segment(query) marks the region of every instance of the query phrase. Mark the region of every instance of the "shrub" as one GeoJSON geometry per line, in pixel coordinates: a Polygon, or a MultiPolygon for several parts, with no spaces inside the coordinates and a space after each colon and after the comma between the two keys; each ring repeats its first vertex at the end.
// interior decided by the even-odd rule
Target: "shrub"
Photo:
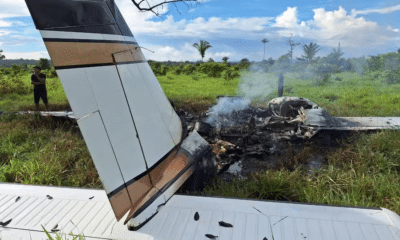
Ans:
{"type": "Polygon", "coordinates": [[[45,74],[47,78],[53,78],[58,77],[58,76],[54,67],[51,67],[51,68],[47,70],[44,70],[41,72],[45,74]]]}
{"type": "Polygon", "coordinates": [[[225,64],[213,62],[206,62],[208,63],[204,63],[197,67],[197,71],[201,73],[207,74],[208,77],[215,77],[213,78],[221,77],[221,73],[228,67],[225,64]]]}
{"type": "Polygon", "coordinates": [[[15,93],[20,94],[28,94],[31,88],[26,84],[17,76],[16,76],[7,75],[0,78],[0,93],[3,94],[15,93]]]}
{"type": "Polygon", "coordinates": [[[11,72],[13,75],[17,75],[21,74],[25,72],[23,67],[15,64],[14,63],[11,67],[11,72]]]}
{"type": "Polygon", "coordinates": [[[305,78],[312,78],[314,79],[317,86],[321,86],[327,83],[328,83],[330,76],[335,73],[339,73],[340,71],[337,66],[331,65],[333,64],[321,63],[316,63],[308,65],[305,74],[305,78]]]}
{"type": "Polygon", "coordinates": [[[223,72],[222,76],[225,80],[229,81],[234,79],[235,78],[240,76],[240,73],[231,68],[232,69],[227,69],[227,70],[223,72]]]}
{"type": "Polygon", "coordinates": [[[149,60],[148,62],[153,72],[156,76],[164,76],[166,75],[168,71],[168,67],[160,63],[155,61],[149,60]]]}
{"type": "Polygon", "coordinates": [[[193,74],[196,69],[197,68],[193,65],[189,64],[187,65],[185,65],[182,70],[183,74],[189,75],[193,74]]]}

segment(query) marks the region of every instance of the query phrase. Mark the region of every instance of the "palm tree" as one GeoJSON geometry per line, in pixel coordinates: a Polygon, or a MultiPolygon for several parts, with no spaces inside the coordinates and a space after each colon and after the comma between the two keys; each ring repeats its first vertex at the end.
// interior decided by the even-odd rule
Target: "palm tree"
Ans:
{"type": "Polygon", "coordinates": [[[226,57],[226,56],[222,58],[223,62],[226,63],[227,63],[227,62],[229,58],[230,57],[226,57]]]}
{"type": "Polygon", "coordinates": [[[263,60],[265,60],[265,44],[269,42],[270,41],[266,38],[265,38],[261,41],[264,45],[264,53],[263,60]]]}
{"type": "Polygon", "coordinates": [[[0,49],[0,60],[2,60],[6,57],[3,55],[2,54],[3,50],[0,49]]]}
{"type": "Polygon", "coordinates": [[[193,44],[193,45],[199,52],[202,58],[202,63],[203,61],[203,57],[204,59],[205,52],[207,49],[213,47],[209,44],[210,43],[204,40],[200,40],[200,44],[196,43],[193,44]]]}
{"type": "Polygon", "coordinates": [[[311,42],[308,46],[306,43],[303,47],[303,49],[304,55],[302,55],[302,59],[307,61],[310,62],[313,60],[316,54],[320,49],[319,50],[320,46],[318,44],[311,42]]]}

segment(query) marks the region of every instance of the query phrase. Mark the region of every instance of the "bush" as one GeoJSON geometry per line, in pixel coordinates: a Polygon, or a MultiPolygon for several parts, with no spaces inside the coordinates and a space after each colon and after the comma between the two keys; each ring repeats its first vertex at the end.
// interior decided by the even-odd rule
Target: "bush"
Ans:
{"type": "Polygon", "coordinates": [[[164,76],[166,75],[168,71],[168,67],[160,63],[155,61],[149,60],[148,62],[153,72],[156,76],[164,76]]]}
{"type": "Polygon", "coordinates": [[[46,75],[47,78],[53,78],[58,77],[58,76],[54,67],[52,67],[50,68],[52,69],[44,70],[41,72],[46,75]]]}
{"type": "Polygon", "coordinates": [[[27,94],[29,93],[31,88],[25,83],[17,76],[16,76],[7,75],[0,78],[0,94],[7,94],[12,93],[23,94],[27,94]]]}
{"type": "Polygon", "coordinates": [[[340,71],[337,66],[331,65],[333,64],[321,63],[315,63],[307,66],[304,79],[305,78],[312,78],[314,79],[317,86],[321,86],[327,83],[328,83],[330,76],[335,73],[340,73],[340,71]]]}
{"type": "Polygon", "coordinates": [[[232,69],[227,69],[227,70],[223,72],[222,76],[225,80],[229,81],[234,79],[235,78],[240,76],[240,73],[231,68],[232,69]]]}
{"type": "Polygon", "coordinates": [[[221,77],[221,73],[228,67],[224,64],[222,63],[210,62],[206,62],[208,63],[204,63],[197,67],[197,71],[201,73],[205,74],[209,77],[215,77],[213,78],[221,77]]]}
{"type": "Polygon", "coordinates": [[[25,71],[23,67],[15,64],[14,63],[11,67],[11,73],[14,75],[18,75],[24,73],[25,71]]]}
{"type": "Polygon", "coordinates": [[[387,70],[383,73],[386,75],[386,83],[389,84],[400,84],[400,67],[396,68],[398,69],[392,70],[387,70]]]}
{"type": "Polygon", "coordinates": [[[185,65],[182,69],[183,74],[190,75],[194,73],[196,69],[197,68],[193,65],[189,64],[187,65],[185,65]]]}

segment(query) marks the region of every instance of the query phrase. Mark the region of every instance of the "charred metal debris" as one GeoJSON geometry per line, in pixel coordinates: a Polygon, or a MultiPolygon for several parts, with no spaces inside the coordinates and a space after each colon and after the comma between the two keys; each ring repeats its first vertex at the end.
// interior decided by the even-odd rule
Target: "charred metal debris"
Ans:
{"type": "Polygon", "coordinates": [[[222,97],[217,99],[217,104],[205,112],[196,114],[181,110],[177,111],[181,118],[185,120],[189,132],[196,130],[212,147],[217,160],[218,176],[224,180],[231,181],[236,176],[240,179],[245,179],[252,173],[284,167],[292,171],[301,164],[305,167],[308,173],[313,174],[315,169],[319,169],[326,161],[326,156],[330,148],[335,147],[338,139],[349,132],[320,130],[319,126],[331,126],[335,124],[335,118],[331,117],[325,110],[314,103],[304,98],[286,97],[276,98],[268,102],[267,109],[250,105],[250,101],[240,97],[222,97]]]}

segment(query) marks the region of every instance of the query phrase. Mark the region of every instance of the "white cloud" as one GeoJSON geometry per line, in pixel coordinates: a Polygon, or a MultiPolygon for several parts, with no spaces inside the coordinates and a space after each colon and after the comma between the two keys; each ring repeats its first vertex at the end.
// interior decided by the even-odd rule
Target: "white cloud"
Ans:
{"type": "Polygon", "coordinates": [[[357,16],[358,15],[364,15],[372,13],[376,13],[385,14],[397,11],[400,11],[400,4],[398,5],[392,6],[390,7],[375,9],[362,10],[358,10],[352,9],[351,13],[353,17],[357,16]]]}
{"type": "Polygon", "coordinates": [[[292,7],[294,8],[288,7],[286,11],[275,19],[276,23],[274,26],[278,27],[282,27],[287,28],[296,27],[298,22],[297,13],[297,7],[292,7]]]}
{"type": "Polygon", "coordinates": [[[30,16],[28,9],[24,0],[1,0],[0,9],[0,18],[16,17],[25,16],[30,16]]]}
{"type": "Polygon", "coordinates": [[[19,58],[28,59],[35,59],[46,58],[50,58],[47,51],[43,51],[27,52],[4,52],[3,50],[3,55],[7,56],[6,57],[6,59],[21,59],[19,58]]]}
{"type": "MultiPolygon", "coordinates": [[[[267,29],[266,25],[274,18],[270,17],[238,18],[232,18],[224,19],[216,17],[205,19],[201,17],[191,20],[182,19],[182,20],[176,22],[172,15],[168,15],[161,21],[153,21],[157,16],[150,12],[140,12],[128,1],[119,0],[117,3],[123,15],[134,35],[143,34],[155,36],[172,37],[201,37],[208,38],[219,37],[222,35],[225,37],[243,37],[245,36],[249,37],[258,35],[267,29]]],[[[164,5],[163,13],[168,12],[168,5],[164,5]]]]}
{"type": "MultiPolygon", "coordinates": [[[[154,51],[153,53],[147,51],[143,51],[144,54],[147,60],[148,59],[159,61],[192,61],[201,60],[201,57],[197,49],[192,46],[192,44],[187,42],[183,46],[179,47],[163,46],[155,45],[145,46],[154,51]]],[[[212,58],[216,61],[221,61],[222,57],[226,56],[230,58],[234,57],[237,53],[229,52],[213,52],[211,47],[205,54],[204,61],[206,61],[210,58],[212,58]]]]}
{"type": "Polygon", "coordinates": [[[342,7],[339,7],[339,9],[334,11],[327,11],[323,8],[314,9],[314,16],[312,20],[304,21],[299,24],[297,17],[297,8],[289,8],[280,16],[276,17],[276,22],[274,26],[281,27],[277,30],[278,36],[290,36],[290,34],[300,37],[305,37],[327,46],[336,47],[339,42],[345,47],[354,47],[358,48],[363,47],[375,47],[382,44],[386,44],[394,39],[396,32],[394,29],[389,30],[380,26],[375,22],[369,21],[362,17],[357,17],[347,14],[346,10],[342,7]]]}

